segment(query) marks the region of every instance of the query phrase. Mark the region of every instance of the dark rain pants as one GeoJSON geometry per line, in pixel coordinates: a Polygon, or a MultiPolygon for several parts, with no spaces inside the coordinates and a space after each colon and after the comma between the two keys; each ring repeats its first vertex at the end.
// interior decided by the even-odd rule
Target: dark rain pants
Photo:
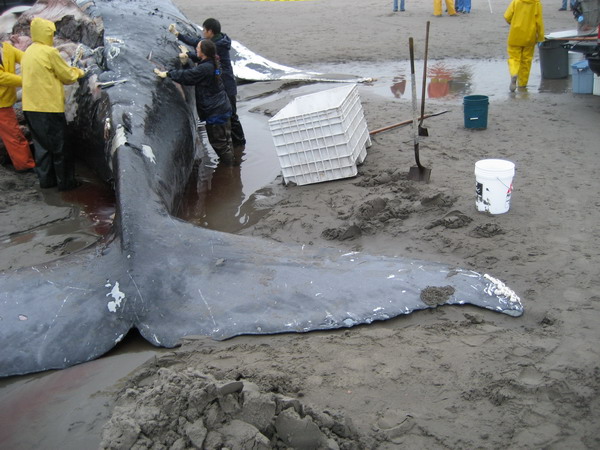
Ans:
{"type": "Polygon", "coordinates": [[[219,157],[221,162],[226,165],[233,165],[233,152],[231,138],[231,125],[229,120],[224,124],[205,124],[206,130],[209,142],[219,157]]]}
{"type": "Polygon", "coordinates": [[[34,146],[35,171],[38,177],[41,188],[50,188],[58,185],[58,190],[70,190],[76,185],[73,162],[67,153],[65,144],[66,120],[64,113],[56,113],[23,111],[32,135],[34,146]]]}
{"type": "Polygon", "coordinates": [[[236,102],[237,100],[235,95],[232,96],[228,95],[230,102],[232,110],[232,114],[230,119],[231,123],[231,135],[232,141],[234,145],[245,145],[246,141],[243,129],[241,123],[237,114],[237,109],[236,102]]]}

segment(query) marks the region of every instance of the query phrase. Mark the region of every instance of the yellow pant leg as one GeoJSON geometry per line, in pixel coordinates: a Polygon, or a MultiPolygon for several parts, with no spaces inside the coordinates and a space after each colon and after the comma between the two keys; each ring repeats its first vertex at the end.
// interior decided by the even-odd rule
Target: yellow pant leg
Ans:
{"type": "Polygon", "coordinates": [[[454,0],[446,0],[446,7],[449,15],[455,15],[456,13],[454,0]]]}
{"type": "Polygon", "coordinates": [[[521,56],[523,47],[513,46],[508,45],[507,51],[508,53],[508,63],[510,75],[512,77],[518,75],[520,68],[521,60],[521,56]]]}
{"type": "Polygon", "coordinates": [[[522,87],[527,86],[534,54],[535,49],[535,45],[530,46],[522,48],[521,56],[521,60],[518,72],[518,86],[522,87]]]}
{"type": "Polygon", "coordinates": [[[433,9],[433,14],[436,16],[441,16],[442,14],[442,0],[434,0],[433,3],[434,8],[433,9]]]}

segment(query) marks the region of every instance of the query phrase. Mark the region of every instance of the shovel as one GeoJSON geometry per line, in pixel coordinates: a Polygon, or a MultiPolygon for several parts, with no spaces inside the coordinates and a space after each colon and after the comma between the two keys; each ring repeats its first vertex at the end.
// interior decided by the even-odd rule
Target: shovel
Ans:
{"type": "Polygon", "coordinates": [[[421,116],[418,128],[419,136],[428,136],[428,130],[423,126],[425,103],[426,86],[427,76],[427,67],[428,47],[429,33],[430,23],[431,22],[427,21],[426,26],[426,30],[425,49],[424,58],[423,79],[422,86],[421,109],[421,116]]]}
{"type": "Polygon", "coordinates": [[[413,118],[413,126],[412,124],[415,157],[416,165],[411,167],[408,174],[408,179],[416,181],[422,181],[426,183],[430,182],[431,169],[421,165],[419,157],[419,141],[417,127],[417,107],[416,86],[414,62],[414,49],[413,38],[409,37],[409,42],[411,69],[412,100],[413,118]]]}

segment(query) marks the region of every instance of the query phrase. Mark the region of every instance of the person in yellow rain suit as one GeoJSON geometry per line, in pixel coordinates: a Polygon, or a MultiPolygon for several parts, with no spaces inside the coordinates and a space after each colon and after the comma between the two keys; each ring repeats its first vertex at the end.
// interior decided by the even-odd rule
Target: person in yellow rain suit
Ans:
{"type": "Polygon", "coordinates": [[[17,95],[16,88],[22,86],[22,80],[21,76],[16,74],[16,64],[20,64],[23,52],[13,46],[8,42],[3,42],[0,48],[0,136],[5,146],[14,168],[17,172],[28,171],[34,168],[35,165],[28,142],[21,130],[13,106],[17,99],[17,95]]]}
{"type": "MultiPolygon", "coordinates": [[[[448,15],[453,16],[457,16],[457,13],[456,13],[454,0],[445,0],[446,7],[448,15]]],[[[442,0],[434,0],[434,10],[433,12],[434,16],[442,16],[442,0]]]]}
{"type": "Polygon", "coordinates": [[[42,188],[58,186],[58,190],[64,191],[76,188],[79,184],[75,178],[74,166],[65,146],[66,122],[64,85],[73,83],[86,74],[82,69],[69,66],[60,55],[59,51],[53,47],[53,39],[56,28],[53,22],[37,17],[32,20],[30,28],[33,43],[26,50],[21,61],[23,82],[22,93],[22,104],[27,123],[32,133],[34,144],[35,170],[42,188]]]}
{"type": "Polygon", "coordinates": [[[512,0],[504,14],[504,18],[510,26],[507,44],[509,72],[511,77],[510,86],[510,91],[514,92],[518,86],[523,87],[527,86],[536,43],[544,41],[544,24],[542,14],[542,5],[540,0],[512,0]]]}

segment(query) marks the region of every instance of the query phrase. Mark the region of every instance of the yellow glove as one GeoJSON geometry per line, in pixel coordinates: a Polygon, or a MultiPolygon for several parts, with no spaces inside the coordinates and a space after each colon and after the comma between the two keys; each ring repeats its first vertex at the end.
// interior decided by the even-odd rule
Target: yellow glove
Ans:
{"type": "Polygon", "coordinates": [[[176,25],[174,24],[170,24],[168,28],[168,31],[176,36],[180,35],[179,34],[178,30],[176,29],[176,25]]]}
{"type": "Polygon", "coordinates": [[[155,74],[162,79],[165,79],[167,76],[167,72],[165,71],[160,71],[159,69],[155,68],[154,71],[155,74]]]}
{"type": "Polygon", "coordinates": [[[187,53],[185,52],[179,54],[179,59],[182,65],[186,65],[188,62],[189,58],[187,53]]]}

